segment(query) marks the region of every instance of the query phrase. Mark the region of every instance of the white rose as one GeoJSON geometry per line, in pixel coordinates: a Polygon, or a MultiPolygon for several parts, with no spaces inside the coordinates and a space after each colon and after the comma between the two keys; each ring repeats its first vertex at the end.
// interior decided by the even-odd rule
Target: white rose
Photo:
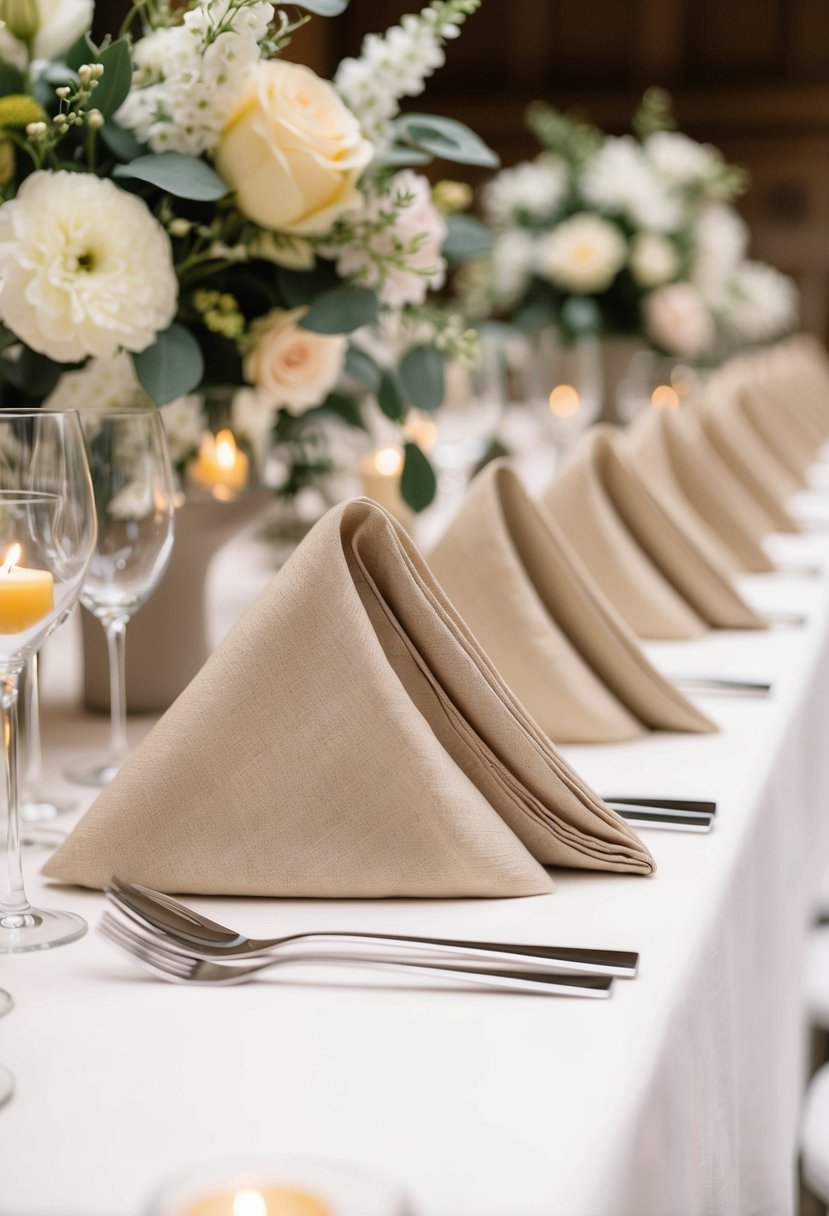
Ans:
{"type": "MultiPolygon", "coordinates": [[[[30,0],[32,12],[37,27],[31,45],[31,59],[55,59],[64,53],[91,25],[94,5],[93,0],[30,0]]],[[[7,28],[0,30],[0,58],[19,67],[24,67],[29,58],[25,45],[10,33],[15,22],[9,22],[7,28]]]]}
{"type": "Polygon", "coordinates": [[[257,321],[255,343],[244,359],[244,377],[259,390],[265,400],[298,416],[322,402],[335,384],[341,372],[347,348],[347,337],[340,335],[323,335],[301,329],[297,324],[305,310],[301,308],[289,311],[276,310],[257,321]]]}
{"type": "Polygon", "coordinates": [[[738,338],[748,342],[768,342],[793,328],[798,319],[799,305],[797,288],[792,280],[771,266],[757,261],[745,260],[737,269],[729,283],[727,301],[723,310],[725,323],[738,338]]]}
{"type": "Polygon", "coordinates": [[[717,172],[722,165],[722,158],[716,149],[710,145],[700,143],[677,131],[659,131],[649,136],[644,143],[645,155],[653,168],[661,178],[672,185],[685,186],[703,181],[717,172]]]}
{"type": "Polygon", "coordinates": [[[94,175],[64,171],[38,171],[26,179],[16,197],[0,206],[0,320],[29,347],[59,362],[77,362],[91,355],[110,358],[120,350],[143,351],[172,321],[176,311],[178,289],[169,238],[141,199],[94,175]]]}
{"type": "Polygon", "coordinates": [[[700,294],[691,283],[681,282],[662,287],[652,292],[645,298],[644,305],[646,328],[654,343],[668,352],[685,357],[693,357],[703,352],[713,342],[714,330],[712,319],[700,294]]]}
{"type": "Polygon", "coordinates": [[[676,247],[672,241],[658,233],[641,233],[635,237],[632,243],[629,258],[629,266],[635,280],[643,287],[655,287],[667,282],[675,277],[679,269],[679,255],[676,247]]]}
{"type": "Polygon", "coordinates": [[[361,205],[362,198],[355,184],[373,156],[373,146],[363,138],[357,120],[329,85],[306,67],[276,59],[258,62],[250,72],[223,131],[215,153],[216,168],[231,189],[243,214],[264,227],[300,235],[325,234],[341,214],[361,205]]]}
{"type": "Polygon", "coordinates": [[[596,293],[607,289],[626,260],[626,248],[624,239],[615,225],[591,213],[579,213],[562,222],[538,242],[536,247],[538,272],[565,290],[582,293],[596,293]]]}
{"type": "Polygon", "coordinates": [[[495,239],[490,256],[493,294],[501,306],[508,307],[519,299],[529,284],[533,273],[535,257],[536,243],[532,235],[526,229],[514,228],[504,232],[495,239]]]}

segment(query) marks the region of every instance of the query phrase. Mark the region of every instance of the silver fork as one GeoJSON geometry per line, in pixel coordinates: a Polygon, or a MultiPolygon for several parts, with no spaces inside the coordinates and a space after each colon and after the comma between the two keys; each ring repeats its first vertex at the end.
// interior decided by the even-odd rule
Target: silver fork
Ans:
{"type": "MultiPolygon", "coordinates": [[[[331,955],[324,958],[326,964],[352,966],[369,964],[373,967],[452,983],[461,982],[484,988],[523,994],[604,998],[611,996],[613,977],[594,975],[569,975],[443,965],[376,957],[366,958],[331,955]]],[[[212,987],[237,985],[250,981],[261,971],[291,963],[324,960],[322,955],[284,958],[270,957],[265,961],[244,965],[211,962],[167,948],[159,942],[138,934],[109,913],[105,913],[98,930],[109,942],[125,951],[152,974],[171,983],[212,987]]]]}
{"type": "Polygon", "coordinates": [[[109,900],[146,933],[160,936],[165,947],[211,961],[240,961],[273,954],[310,956],[344,951],[380,951],[383,958],[396,954],[426,958],[524,970],[528,967],[565,973],[585,973],[633,978],[638,970],[638,954],[634,952],[472,941],[339,931],[303,933],[265,939],[251,939],[204,916],[169,896],[141,885],[113,878],[105,893],[109,900]]]}

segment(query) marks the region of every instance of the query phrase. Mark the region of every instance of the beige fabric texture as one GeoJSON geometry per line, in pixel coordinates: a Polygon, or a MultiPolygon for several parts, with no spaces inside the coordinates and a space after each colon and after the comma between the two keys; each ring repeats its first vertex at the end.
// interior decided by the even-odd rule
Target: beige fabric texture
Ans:
{"type": "Polygon", "coordinates": [[[557,743],[590,743],[618,741],[641,735],[645,729],[704,732],[717,728],[649,663],[634,634],[607,600],[549,515],[542,514],[525,490],[517,474],[503,461],[487,466],[474,481],[457,516],[429,557],[430,568],[509,686],[549,736],[557,743]]]}
{"type": "Polygon", "coordinates": [[[711,444],[693,410],[684,408],[679,410],[647,410],[628,431],[628,440],[647,474],[649,484],[654,492],[668,496],[674,505],[679,495],[718,539],[728,567],[733,571],[770,572],[774,567],[761,541],[769,531],[769,522],[765,513],[711,444]]]}
{"type": "Polygon", "coordinates": [[[706,396],[691,404],[688,408],[694,409],[710,443],[763,511],[767,521],[768,530],[792,533],[800,529],[785,505],[797,488],[796,482],[777,460],[741,413],[729,405],[727,397],[715,401],[706,396]]]}
{"type": "Polygon", "coordinates": [[[319,522],[43,869],[48,878],[99,888],[115,874],[168,892],[337,898],[494,896],[529,896],[553,889],[546,865],[649,874],[654,861],[635,833],[582,782],[511,693],[442,592],[407,535],[379,505],[360,498],[334,508],[319,522]]]}
{"type": "Polygon", "coordinates": [[[814,461],[819,444],[812,435],[809,423],[801,417],[796,402],[783,385],[773,382],[762,385],[747,384],[735,394],[735,404],[768,447],[801,488],[807,484],[807,473],[814,461]]]}
{"type": "Polygon", "coordinates": [[[640,605],[645,588],[627,564],[631,546],[646,556],[675,595],[706,625],[716,628],[765,628],[765,623],[739,595],[730,578],[728,570],[701,551],[664,504],[658,502],[636,471],[620,440],[620,433],[608,426],[598,426],[588,432],[548,492],[545,501],[598,582],[640,636],[661,637],[684,636],[680,633],[654,632],[645,616],[650,605],[640,605]],[[633,597],[630,589],[631,575],[637,579],[635,589],[639,597],[636,621],[630,616],[633,597]],[[612,582],[621,585],[623,577],[627,579],[626,598],[613,593],[612,582]],[[621,548],[625,535],[629,539],[626,551],[621,548]]]}

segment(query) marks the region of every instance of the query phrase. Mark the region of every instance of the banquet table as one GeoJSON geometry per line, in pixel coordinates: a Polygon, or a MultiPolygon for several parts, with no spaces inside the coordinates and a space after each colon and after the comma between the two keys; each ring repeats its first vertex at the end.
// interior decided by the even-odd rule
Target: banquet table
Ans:
{"type": "MultiPolygon", "coordinates": [[[[197,898],[193,905],[252,935],[334,928],[637,950],[642,957],[638,979],[618,981],[611,1000],[597,1001],[484,993],[323,969],[272,973],[244,987],[211,990],[164,985],[141,973],[93,930],[106,905],[101,893],[50,887],[36,875],[42,853],[25,855],[31,898],[76,911],[90,921],[90,934],[70,947],[0,960],[0,984],[14,994],[16,1006],[0,1023],[0,1059],[16,1074],[16,1095],[0,1112],[0,1211],[5,1216],[139,1216],[151,1192],[172,1172],[219,1159],[296,1155],[348,1161],[403,1184],[416,1216],[780,1216],[793,1211],[795,1138],[806,1057],[800,990],[804,937],[818,876],[829,854],[829,484],[825,477],[797,506],[816,526],[804,534],[769,538],[779,560],[820,566],[819,576],[790,572],[742,577],[739,585],[757,608],[801,612],[805,623],[776,625],[767,633],[715,632],[692,642],[648,644],[648,652],[663,671],[771,679],[770,696],[707,695],[694,698],[722,729],[717,735],[653,734],[626,745],[566,747],[566,758],[603,794],[716,799],[716,825],[709,835],[649,831],[644,837],[658,864],[652,879],[562,870],[551,895],[511,900],[271,901],[197,898]]],[[[44,733],[48,773],[57,784],[68,760],[105,745],[106,722],[77,709],[78,668],[73,624],[54,636],[44,657],[44,733]]],[[[250,540],[219,556],[211,575],[211,602],[215,632],[221,633],[270,575],[266,549],[250,540]]],[[[137,718],[129,727],[135,744],[152,723],[137,718]]]]}

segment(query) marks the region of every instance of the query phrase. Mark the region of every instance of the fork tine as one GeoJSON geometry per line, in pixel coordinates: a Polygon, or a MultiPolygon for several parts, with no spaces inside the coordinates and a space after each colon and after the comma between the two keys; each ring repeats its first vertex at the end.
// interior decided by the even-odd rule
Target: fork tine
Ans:
{"type": "Polygon", "coordinates": [[[150,964],[167,974],[180,976],[185,979],[192,972],[193,960],[182,955],[168,951],[156,943],[133,932],[109,914],[105,914],[99,926],[99,931],[111,942],[146,964],[150,964]]]}

